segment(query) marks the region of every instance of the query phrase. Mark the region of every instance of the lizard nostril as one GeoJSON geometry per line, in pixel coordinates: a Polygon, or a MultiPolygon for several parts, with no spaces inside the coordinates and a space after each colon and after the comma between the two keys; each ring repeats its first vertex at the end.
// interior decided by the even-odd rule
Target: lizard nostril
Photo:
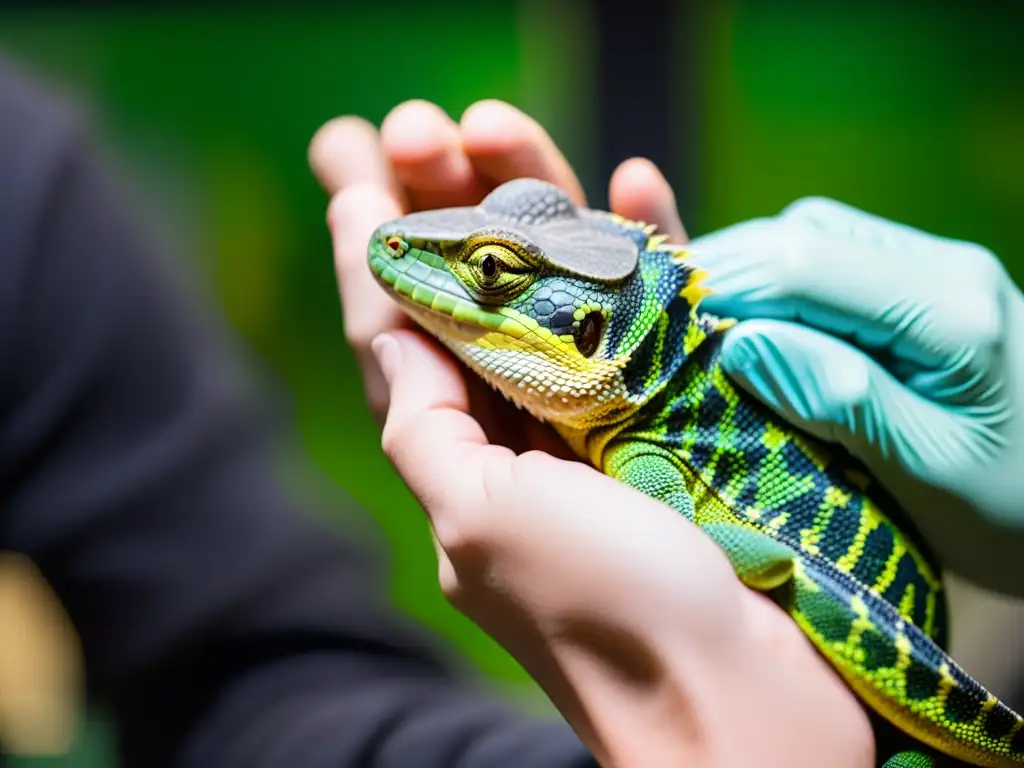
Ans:
{"type": "Polygon", "coordinates": [[[406,245],[402,238],[395,236],[390,236],[385,241],[385,245],[392,256],[397,257],[403,255],[406,249],[406,245]]]}

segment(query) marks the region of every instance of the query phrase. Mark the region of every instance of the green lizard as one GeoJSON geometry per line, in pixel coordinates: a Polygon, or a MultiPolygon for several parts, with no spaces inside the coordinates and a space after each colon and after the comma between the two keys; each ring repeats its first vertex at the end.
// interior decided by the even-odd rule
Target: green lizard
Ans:
{"type": "Polygon", "coordinates": [[[868,706],[927,747],[891,757],[886,768],[934,765],[929,748],[980,766],[1024,765],[1024,720],[972,679],[946,653],[946,602],[938,564],[886,494],[848,453],[818,442],[788,425],[728,381],[718,362],[721,340],[732,322],[699,311],[703,274],[689,261],[684,247],[671,245],[650,226],[574,205],[560,189],[539,180],[521,179],[499,186],[479,206],[415,213],[380,226],[368,246],[369,266],[380,284],[423,326],[491,385],[534,416],[550,422],[579,455],[605,473],[677,509],[719,544],[746,586],[772,595],[868,706]]]}

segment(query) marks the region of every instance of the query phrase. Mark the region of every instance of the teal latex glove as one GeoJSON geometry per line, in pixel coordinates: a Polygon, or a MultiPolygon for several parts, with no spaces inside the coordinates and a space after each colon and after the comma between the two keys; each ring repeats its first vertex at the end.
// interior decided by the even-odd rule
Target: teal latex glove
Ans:
{"type": "Polygon", "coordinates": [[[727,335],[723,347],[723,368],[738,384],[792,422],[823,439],[842,444],[859,457],[899,501],[948,568],[987,588],[1024,597],[1024,297],[994,255],[978,245],[936,237],[823,198],[795,202],[778,216],[746,222],[692,241],[693,261],[711,274],[705,283],[715,292],[704,301],[707,311],[741,320],[727,335]]]}

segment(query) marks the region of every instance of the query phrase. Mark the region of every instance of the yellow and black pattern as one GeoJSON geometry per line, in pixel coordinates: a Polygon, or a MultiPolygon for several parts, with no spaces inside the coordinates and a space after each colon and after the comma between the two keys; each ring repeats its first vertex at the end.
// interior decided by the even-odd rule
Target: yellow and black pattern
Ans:
{"type": "Polygon", "coordinates": [[[716,361],[721,334],[712,333],[658,398],[650,404],[650,416],[630,431],[630,437],[671,448],[732,513],[799,551],[803,557],[827,562],[899,609],[901,615],[944,646],[946,633],[944,594],[937,567],[911,538],[893,523],[889,515],[897,511],[879,486],[871,482],[862,467],[844,452],[833,450],[796,431],[732,385],[716,361]]]}
{"type": "MultiPolygon", "coordinates": [[[[947,633],[946,602],[938,566],[889,496],[846,451],[824,445],[783,422],[767,408],[732,385],[717,361],[723,332],[713,321],[705,319],[696,345],[658,391],[614,440],[608,452],[614,458],[605,469],[678,508],[700,526],[737,523],[791,548],[795,569],[785,608],[866,703],[900,728],[941,752],[978,765],[1015,765],[1024,763],[1024,721],[964,672],[944,651],[947,633]],[[654,446],[673,458],[688,499],[681,501],[665,492],[665,462],[655,462],[649,450],[654,446]],[[624,444],[648,446],[643,449],[619,449],[624,444]],[[629,479],[619,467],[631,462],[629,479]]],[[[666,308],[658,341],[645,342],[624,372],[631,391],[648,390],[652,373],[666,359],[653,350],[666,349],[663,338],[693,338],[692,307],[684,300],[666,308]]]]}
{"type": "Polygon", "coordinates": [[[895,607],[842,572],[819,562],[797,559],[790,613],[812,641],[836,667],[852,687],[872,708],[921,741],[951,756],[985,766],[1019,765],[1024,755],[1024,721],[963,671],[934,641],[912,623],[905,621],[895,607]]]}

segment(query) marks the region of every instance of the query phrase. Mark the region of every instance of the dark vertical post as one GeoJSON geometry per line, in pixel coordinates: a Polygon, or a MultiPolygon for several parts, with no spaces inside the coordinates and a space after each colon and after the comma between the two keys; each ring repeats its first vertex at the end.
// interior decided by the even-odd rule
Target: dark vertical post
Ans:
{"type": "Polygon", "coordinates": [[[607,182],[617,165],[631,156],[645,156],[657,164],[674,188],[684,222],[696,215],[693,184],[697,143],[697,67],[690,38],[695,26],[697,2],[692,0],[593,0],[598,39],[597,105],[600,190],[594,190],[593,205],[607,205],[607,182]]]}

